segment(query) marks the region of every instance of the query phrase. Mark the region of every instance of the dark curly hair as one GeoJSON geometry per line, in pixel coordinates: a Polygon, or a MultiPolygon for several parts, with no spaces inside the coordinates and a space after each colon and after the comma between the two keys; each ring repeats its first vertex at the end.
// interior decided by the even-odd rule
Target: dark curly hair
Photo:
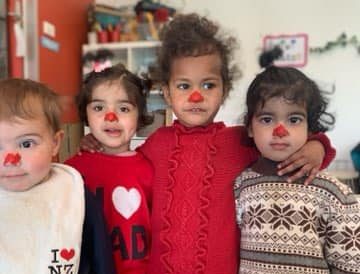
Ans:
{"type": "Polygon", "coordinates": [[[316,83],[307,77],[307,76],[297,69],[290,67],[281,67],[271,66],[256,76],[256,77],[249,86],[246,98],[247,112],[244,121],[246,126],[249,127],[252,119],[258,108],[263,107],[266,101],[275,97],[282,97],[292,103],[306,106],[308,117],[308,128],[310,133],[321,132],[325,132],[331,128],[335,122],[335,117],[326,111],[328,104],[328,100],[325,96],[326,92],[321,90],[316,83]]]}
{"type": "Polygon", "coordinates": [[[157,64],[154,69],[154,79],[161,84],[168,84],[170,78],[172,62],[178,57],[201,56],[209,54],[218,53],[222,61],[221,74],[224,87],[224,97],[226,97],[232,88],[234,78],[240,76],[240,72],[235,65],[230,64],[233,59],[233,53],[237,44],[235,38],[224,34],[219,34],[219,26],[205,17],[202,17],[194,13],[183,15],[184,14],[176,15],[172,21],[165,25],[160,33],[160,38],[162,45],[158,52],[157,64]]]}
{"type": "Polygon", "coordinates": [[[117,65],[107,68],[100,72],[93,71],[87,75],[83,83],[82,89],[76,98],[80,120],[88,126],[87,114],[86,107],[91,102],[93,90],[98,86],[106,82],[118,84],[123,86],[125,91],[127,94],[130,102],[137,107],[139,113],[138,124],[138,129],[153,122],[153,117],[148,114],[146,104],[146,97],[152,85],[152,81],[146,78],[141,78],[126,69],[124,65],[118,63],[117,65]]]}

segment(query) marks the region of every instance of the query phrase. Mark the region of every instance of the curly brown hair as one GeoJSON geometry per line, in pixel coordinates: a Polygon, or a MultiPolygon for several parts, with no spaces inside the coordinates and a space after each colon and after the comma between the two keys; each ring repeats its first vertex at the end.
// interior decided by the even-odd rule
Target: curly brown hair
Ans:
{"type": "Polygon", "coordinates": [[[220,57],[222,62],[221,73],[224,89],[224,98],[226,98],[233,85],[233,80],[240,76],[240,72],[236,65],[232,64],[234,50],[237,46],[237,42],[235,38],[224,33],[220,33],[220,26],[207,18],[194,13],[189,14],[184,14],[176,15],[173,20],[164,26],[160,34],[160,38],[162,45],[158,52],[157,64],[154,70],[154,79],[163,85],[168,84],[171,73],[171,66],[175,58],[192,56],[193,57],[217,53],[220,57]]]}

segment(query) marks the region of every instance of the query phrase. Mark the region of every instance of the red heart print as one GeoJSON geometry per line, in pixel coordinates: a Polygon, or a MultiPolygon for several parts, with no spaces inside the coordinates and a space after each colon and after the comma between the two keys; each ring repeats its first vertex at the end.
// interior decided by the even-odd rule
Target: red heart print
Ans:
{"type": "Polygon", "coordinates": [[[72,258],[74,257],[75,253],[74,249],[67,250],[65,247],[64,249],[62,249],[60,253],[61,257],[68,261],[72,258]]]}

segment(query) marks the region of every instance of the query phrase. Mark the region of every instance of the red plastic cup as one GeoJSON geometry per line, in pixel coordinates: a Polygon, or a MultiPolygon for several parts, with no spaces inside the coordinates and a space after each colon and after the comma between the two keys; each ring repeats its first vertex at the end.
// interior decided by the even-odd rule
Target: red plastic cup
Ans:
{"type": "Polygon", "coordinates": [[[107,31],[103,30],[102,31],[98,31],[97,34],[97,39],[98,43],[105,43],[109,42],[109,36],[107,31]]]}

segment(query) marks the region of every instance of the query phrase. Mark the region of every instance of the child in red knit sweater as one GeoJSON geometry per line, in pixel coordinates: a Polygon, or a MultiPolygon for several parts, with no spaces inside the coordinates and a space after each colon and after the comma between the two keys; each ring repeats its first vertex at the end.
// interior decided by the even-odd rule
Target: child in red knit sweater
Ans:
{"type": "MultiPolygon", "coordinates": [[[[249,141],[246,130],[242,127],[226,127],[223,122],[213,122],[214,118],[231,89],[235,70],[230,63],[235,42],[233,38],[220,35],[218,25],[204,17],[194,14],[176,16],[170,23],[163,28],[161,35],[162,46],[158,58],[157,78],[161,82],[165,98],[178,119],[171,126],[161,128],[151,135],[139,149],[154,165],[155,177],[153,188],[152,229],[152,243],[148,273],[152,274],[175,273],[237,274],[238,256],[238,233],[235,220],[235,207],[233,201],[233,184],[237,174],[257,159],[258,153],[256,149],[249,141]]],[[[320,167],[325,152],[323,146],[317,141],[310,141],[301,149],[284,162],[282,173],[297,170],[289,180],[299,178],[305,173],[310,173],[309,182],[320,167]]],[[[334,152],[324,134],[316,137],[324,142],[327,152],[326,164],[333,158],[334,152]]],[[[87,135],[82,143],[82,148],[87,150],[99,148],[92,137],[87,135]]]]}
{"type": "Polygon", "coordinates": [[[151,184],[153,177],[153,170],[150,164],[141,153],[130,151],[130,142],[136,131],[140,127],[152,121],[146,112],[145,91],[150,88],[150,82],[140,78],[127,70],[124,66],[119,64],[99,72],[93,72],[86,78],[82,89],[77,99],[79,112],[82,121],[89,126],[93,135],[103,146],[103,151],[96,153],[84,152],[69,159],[65,163],[74,167],[81,173],[88,188],[95,194],[102,204],[111,237],[113,256],[118,274],[144,274],[149,260],[150,240],[150,216],[149,212],[151,195],[151,184]]]}

